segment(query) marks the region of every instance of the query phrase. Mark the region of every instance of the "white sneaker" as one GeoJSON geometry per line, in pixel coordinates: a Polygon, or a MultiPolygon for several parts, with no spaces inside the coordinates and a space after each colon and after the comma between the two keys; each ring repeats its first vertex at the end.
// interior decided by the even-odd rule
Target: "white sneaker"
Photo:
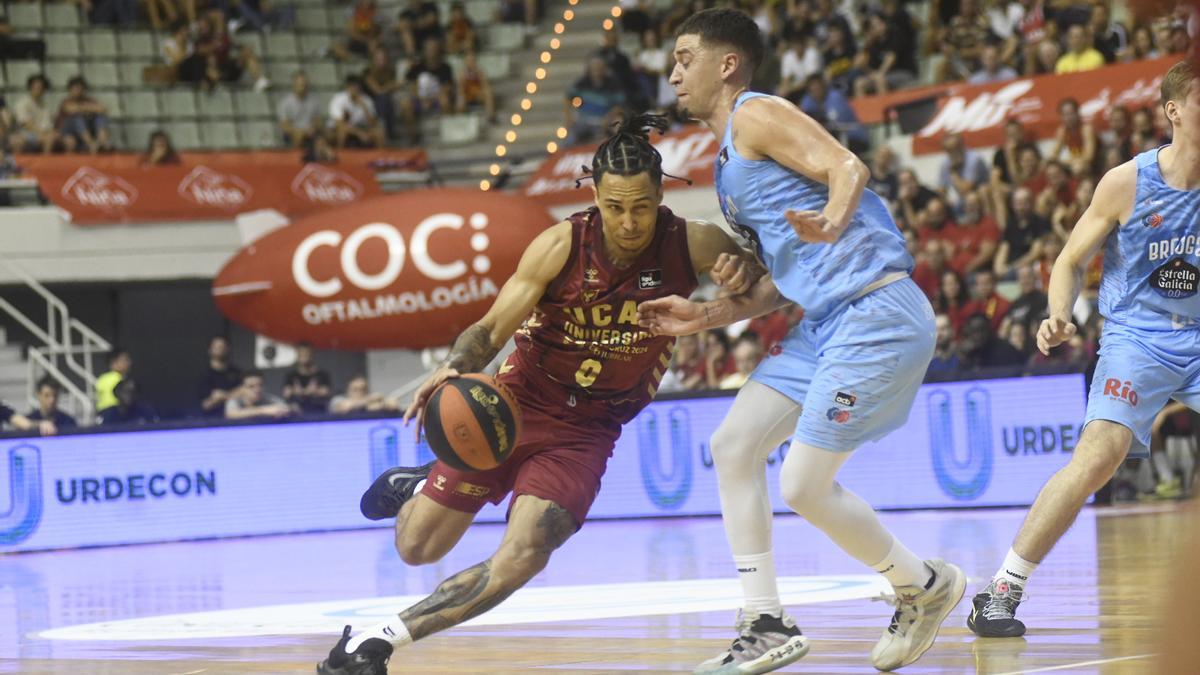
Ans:
{"type": "Polygon", "coordinates": [[[939,559],[924,561],[933,573],[932,583],[926,588],[915,586],[897,587],[894,602],[896,609],[890,625],[871,652],[871,659],[874,666],[881,671],[889,671],[913,663],[932,646],[941,624],[961,599],[965,591],[966,577],[960,569],[939,559]]]}
{"type": "Polygon", "coordinates": [[[778,617],[768,614],[761,614],[754,620],[739,609],[735,628],[739,635],[732,643],[730,649],[700,664],[693,672],[706,675],[757,675],[774,671],[803,657],[809,651],[809,644],[792,618],[785,613],[778,617]]]}

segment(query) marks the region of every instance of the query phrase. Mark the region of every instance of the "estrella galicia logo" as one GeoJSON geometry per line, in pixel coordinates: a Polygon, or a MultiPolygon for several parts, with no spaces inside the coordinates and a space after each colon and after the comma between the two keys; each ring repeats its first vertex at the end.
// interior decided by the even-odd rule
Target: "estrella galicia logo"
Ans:
{"type": "Polygon", "coordinates": [[[990,395],[982,387],[971,387],[961,397],[962,414],[959,418],[965,425],[965,452],[956,452],[956,430],[953,400],[949,392],[940,389],[930,392],[927,397],[931,454],[934,471],[940,486],[946,494],[955,499],[965,501],[977,498],[987,489],[992,476],[994,460],[993,452],[990,395]]]}
{"type": "Polygon", "coordinates": [[[655,505],[665,510],[678,509],[688,498],[693,481],[693,468],[691,454],[691,432],[690,415],[687,409],[681,406],[675,406],[666,413],[669,442],[669,468],[664,466],[658,410],[646,409],[638,418],[638,433],[639,453],[643,484],[648,496],[655,505]]]}
{"type": "Polygon", "coordinates": [[[36,447],[23,443],[9,450],[9,469],[11,502],[8,511],[0,514],[0,545],[14,545],[28,538],[35,530],[42,514],[43,505],[40,454],[36,447]]]}

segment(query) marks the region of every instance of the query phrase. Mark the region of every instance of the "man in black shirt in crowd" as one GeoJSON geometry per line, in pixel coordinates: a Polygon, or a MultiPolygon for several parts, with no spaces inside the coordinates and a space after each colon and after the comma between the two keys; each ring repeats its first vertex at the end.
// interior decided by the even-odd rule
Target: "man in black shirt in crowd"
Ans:
{"type": "Polygon", "coordinates": [[[1027,187],[1020,187],[1014,192],[1010,209],[1003,227],[1003,238],[997,251],[995,269],[998,276],[1007,277],[1017,268],[1030,264],[1040,256],[1040,247],[1036,245],[1040,238],[1051,231],[1050,223],[1034,211],[1034,195],[1027,187]]]}
{"type": "Polygon", "coordinates": [[[329,374],[315,365],[313,347],[307,343],[300,343],[297,347],[297,360],[296,367],[286,375],[283,391],[284,398],[288,403],[298,407],[303,414],[326,413],[331,396],[331,380],[329,374]]]}
{"type": "Polygon", "coordinates": [[[1013,301],[1006,316],[1009,322],[1024,324],[1032,336],[1036,332],[1036,328],[1045,316],[1047,308],[1047,295],[1037,288],[1037,275],[1033,267],[1028,265],[1017,268],[1017,277],[1020,293],[1017,299],[1013,301]]]}
{"type": "Polygon", "coordinates": [[[114,394],[118,402],[117,405],[106,408],[99,413],[99,423],[106,426],[121,425],[138,425],[155,422],[159,419],[155,411],[138,400],[138,387],[135,381],[127,377],[119,382],[114,389],[114,394]]]}
{"type": "Polygon", "coordinates": [[[41,435],[45,436],[54,435],[57,431],[53,422],[46,420],[38,422],[31,420],[25,416],[15,412],[14,409],[2,401],[0,401],[0,431],[5,424],[9,424],[19,430],[24,431],[35,431],[41,435]]]}
{"type": "Polygon", "coordinates": [[[242,379],[242,370],[230,362],[230,346],[227,337],[218,335],[211,338],[208,349],[209,365],[200,383],[199,392],[203,417],[223,418],[225,413],[225,403],[236,389],[240,386],[242,379]]]}
{"type": "Polygon", "coordinates": [[[37,382],[36,396],[38,401],[38,407],[32,410],[27,416],[30,421],[49,421],[59,430],[72,428],[77,426],[76,419],[58,409],[58,403],[60,392],[60,388],[57,382],[47,375],[37,382]]]}

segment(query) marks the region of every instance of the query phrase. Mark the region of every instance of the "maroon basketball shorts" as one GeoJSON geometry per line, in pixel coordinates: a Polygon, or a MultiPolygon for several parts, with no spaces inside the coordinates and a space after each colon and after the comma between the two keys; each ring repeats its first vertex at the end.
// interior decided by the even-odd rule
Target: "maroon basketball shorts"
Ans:
{"type": "Polygon", "coordinates": [[[518,367],[499,377],[499,381],[510,388],[520,407],[522,416],[521,432],[511,457],[497,468],[480,472],[459,471],[440,461],[436,462],[421,492],[442,506],[466,513],[477,513],[487,501],[498,505],[511,492],[514,496],[527,495],[551,501],[568,511],[581,527],[598,493],[603,475],[621,429],[619,420],[600,403],[578,399],[562,386],[539,375],[524,375],[518,367]]]}

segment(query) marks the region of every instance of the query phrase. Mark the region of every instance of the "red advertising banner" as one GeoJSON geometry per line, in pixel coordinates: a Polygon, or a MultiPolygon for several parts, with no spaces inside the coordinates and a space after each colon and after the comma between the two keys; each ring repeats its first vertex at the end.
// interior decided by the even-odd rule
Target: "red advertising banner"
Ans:
{"type": "Polygon", "coordinates": [[[983,85],[960,85],[949,88],[939,101],[937,111],[928,123],[913,136],[913,154],[940,152],[942,137],[948,133],[961,132],[968,146],[994,146],[1003,143],[1003,126],[1010,119],[1019,119],[1033,138],[1052,138],[1059,124],[1058,103],[1067,97],[1079,101],[1081,114],[1085,120],[1105,120],[1108,110],[1117,106],[1130,107],[1157,106],[1162,76],[1180,57],[1173,56],[1108,66],[1085,72],[1022,78],[983,85]]]}
{"type": "MultiPolygon", "coordinates": [[[[524,195],[535,198],[547,206],[592,201],[592,196],[588,182],[576,189],[575,181],[583,176],[582,166],[591,166],[593,156],[600,143],[563,149],[548,157],[530,178],[523,189],[524,195]]],[[[661,136],[651,133],[651,141],[662,156],[664,172],[691,180],[698,184],[712,184],[714,164],[719,147],[715,138],[706,127],[693,126],[661,136]]],[[[686,183],[669,179],[664,182],[664,188],[688,187],[686,183]]]]}
{"type": "Polygon", "coordinates": [[[377,168],[400,170],[424,167],[425,153],[417,151],[344,152],[335,164],[301,164],[295,152],[199,153],[182,154],[179,165],[140,166],[141,155],[117,155],[85,158],[65,156],[21,157],[20,165],[37,180],[45,197],[71,214],[74,224],[95,224],[124,222],[229,219],[239,213],[271,207],[292,218],[382,193],[373,174],[377,168]]]}
{"type": "Polygon", "coordinates": [[[521,195],[457,188],[436,188],[391,194],[312,214],[276,230],[244,247],[219,271],[212,285],[217,308],[227,317],[254,332],[290,343],[306,340],[316,346],[339,349],[422,348],[450,344],[459,333],[485,314],[503,285],[515,271],[528,243],[555,222],[543,204],[521,195]]]}

